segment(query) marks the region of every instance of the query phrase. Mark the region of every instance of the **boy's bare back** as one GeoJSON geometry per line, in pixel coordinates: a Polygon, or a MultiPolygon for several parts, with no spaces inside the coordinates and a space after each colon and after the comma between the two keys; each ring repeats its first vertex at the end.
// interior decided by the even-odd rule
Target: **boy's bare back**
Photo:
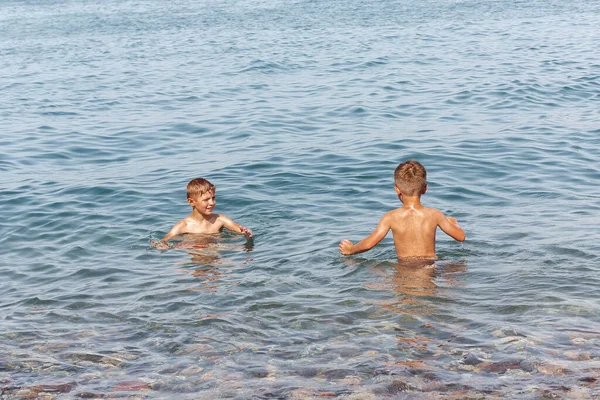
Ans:
{"type": "Polygon", "coordinates": [[[460,241],[460,233],[457,225],[439,210],[422,206],[418,207],[412,207],[403,207],[389,212],[382,218],[392,232],[396,251],[398,258],[411,258],[415,257],[432,258],[436,257],[435,245],[436,233],[438,227],[451,236],[456,235],[460,241]]]}
{"type": "Polygon", "coordinates": [[[393,234],[395,247],[398,258],[436,258],[435,246],[436,232],[438,227],[448,235],[461,242],[465,240],[465,233],[454,218],[446,217],[440,210],[424,207],[420,201],[421,195],[425,193],[427,189],[425,168],[419,163],[411,160],[400,164],[395,172],[395,189],[399,199],[403,203],[402,207],[388,212],[382,217],[376,229],[366,238],[362,240],[355,245],[347,239],[341,241],[339,247],[342,254],[347,255],[355,254],[370,250],[384,238],[391,229],[393,234]]]}

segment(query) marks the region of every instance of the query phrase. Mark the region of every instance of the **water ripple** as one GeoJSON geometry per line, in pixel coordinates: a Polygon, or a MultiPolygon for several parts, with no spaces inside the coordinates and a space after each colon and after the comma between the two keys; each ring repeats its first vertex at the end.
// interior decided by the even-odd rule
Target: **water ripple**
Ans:
{"type": "Polygon", "coordinates": [[[597,397],[598,293],[599,130],[597,126],[600,77],[595,31],[600,13],[597,3],[576,0],[565,4],[505,0],[494,2],[231,1],[194,3],[184,0],[160,3],[126,1],[98,4],[87,1],[45,4],[15,0],[0,4],[0,14],[2,67],[0,108],[5,130],[0,142],[2,190],[0,317],[0,378],[5,398],[146,396],[160,398],[330,398],[597,397]],[[429,189],[422,201],[458,219],[468,232],[463,246],[438,233],[437,265],[420,270],[396,263],[391,237],[361,256],[340,257],[336,246],[343,237],[357,240],[373,231],[381,214],[400,205],[393,187],[393,168],[404,159],[417,158],[427,167],[429,189]],[[149,245],[189,212],[184,185],[196,176],[208,177],[217,187],[217,211],[254,230],[254,242],[228,232],[214,238],[214,247],[197,249],[181,247],[161,253],[149,245]]]}

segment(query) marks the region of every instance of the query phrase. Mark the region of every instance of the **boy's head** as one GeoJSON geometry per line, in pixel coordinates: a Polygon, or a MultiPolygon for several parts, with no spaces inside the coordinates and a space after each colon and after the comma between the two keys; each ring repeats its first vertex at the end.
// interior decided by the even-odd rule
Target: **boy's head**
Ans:
{"type": "Polygon", "coordinates": [[[404,196],[413,196],[422,195],[427,190],[426,175],[426,171],[423,165],[417,161],[413,160],[408,160],[398,165],[394,173],[395,185],[404,196]]]}
{"type": "Polygon", "coordinates": [[[203,194],[210,191],[214,192],[216,187],[207,180],[203,178],[198,178],[191,180],[188,184],[186,189],[187,193],[187,199],[194,199],[203,194]]]}

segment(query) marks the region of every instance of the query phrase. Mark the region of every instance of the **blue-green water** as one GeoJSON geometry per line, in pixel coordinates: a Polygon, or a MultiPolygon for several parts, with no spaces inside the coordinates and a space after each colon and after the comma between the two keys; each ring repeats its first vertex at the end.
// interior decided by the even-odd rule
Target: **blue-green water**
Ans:
{"type": "Polygon", "coordinates": [[[0,0],[0,144],[1,208],[0,233],[0,385],[3,398],[80,398],[233,399],[552,398],[592,399],[600,396],[600,115],[600,5],[597,1],[304,0],[44,1],[0,0]],[[463,246],[440,234],[436,269],[416,270],[395,264],[392,237],[362,256],[341,257],[336,246],[342,238],[357,240],[371,232],[384,212],[400,205],[393,189],[393,169],[407,158],[418,158],[428,169],[430,188],[422,202],[457,218],[469,236],[463,246]],[[214,248],[192,254],[179,249],[161,253],[148,245],[190,212],[184,197],[187,180],[202,175],[218,187],[217,211],[254,230],[254,246],[234,234],[223,234],[214,248]]]}

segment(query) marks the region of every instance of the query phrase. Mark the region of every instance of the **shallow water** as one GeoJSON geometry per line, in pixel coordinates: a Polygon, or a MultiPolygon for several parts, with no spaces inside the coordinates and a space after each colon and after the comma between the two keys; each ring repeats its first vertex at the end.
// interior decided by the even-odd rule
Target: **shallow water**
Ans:
{"type": "Polygon", "coordinates": [[[2,179],[0,289],[0,380],[3,398],[121,397],[178,399],[251,398],[566,398],[589,399],[600,396],[600,310],[599,279],[600,143],[600,3],[580,0],[567,2],[517,1],[227,1],[23,1],[0,1],[0,172],[2,179]],[[464,247],[439,233],[437,265],[416,269],[396,264],[391,236],[367,254],[342,258],[336,247],[341,238],[357,240],[369,234],[383,213],[399,205],[393,186],[393,171],[399,161],[416,157],[427,167],[430,187],[422,202],[457,218],[468,234],[464,247]],[[158,251],[148,246],[190,211],[185,201],[186,181],[201,175],[217,185],[217,210],[254,230],[254,243],[224,232],[208,249],[158,251]]]}

